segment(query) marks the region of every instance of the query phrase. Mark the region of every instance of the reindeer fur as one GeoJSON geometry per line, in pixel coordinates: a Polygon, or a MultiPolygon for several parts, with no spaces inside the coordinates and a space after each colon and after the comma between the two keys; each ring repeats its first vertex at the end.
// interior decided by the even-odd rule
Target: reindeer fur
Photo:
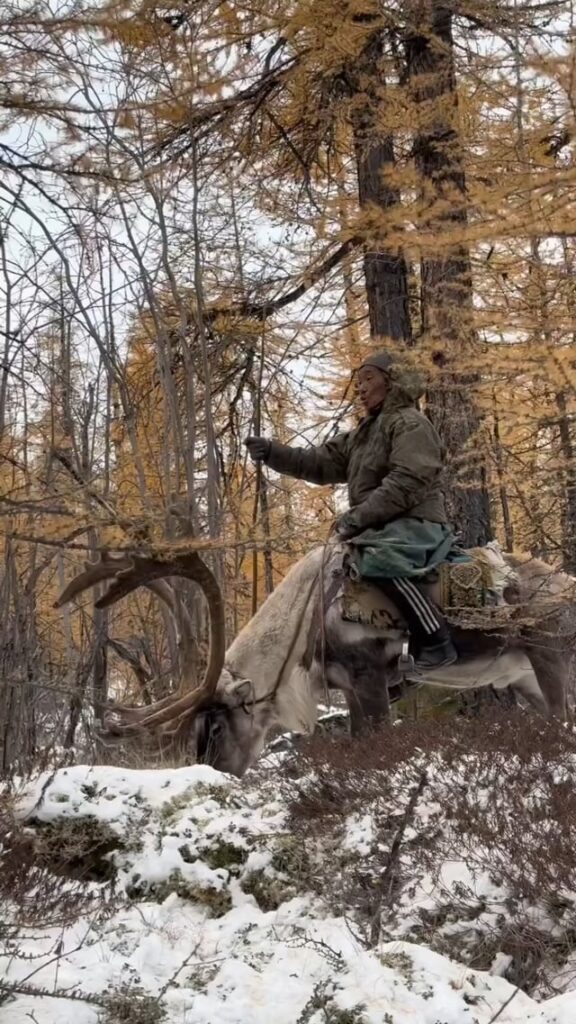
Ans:
{"type": "Polygon", "coordinates": [[[326,555],[324,548],[315,548],[294,566],[235,639],[227,651],[225,666],[234,676],[251,680],[254,699],[258,700],[275,691],[274,709],[277,723],[287,730],[306,733],[313,730],[317,717],[317,697],[308,672],[302,663],[314,609],[320,576],[326,555]]]}

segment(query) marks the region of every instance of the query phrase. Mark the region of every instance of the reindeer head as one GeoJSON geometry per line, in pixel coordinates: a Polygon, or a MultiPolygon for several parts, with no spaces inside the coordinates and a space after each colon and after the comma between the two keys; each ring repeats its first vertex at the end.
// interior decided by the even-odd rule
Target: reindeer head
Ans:
{"type": "Polygon", "coordinates": [[[271,706],[264,701],[254,701],[251,681],[236,678],[224,667],[225,641],[224,606],[221,592],[216,579],[195,549],[169,558],[133,554],[115,558],[104,552],[97,563],[86,563],[84,571],[72,580],[56,603],[59,608],[98,582],[111,581],[107,591],[96,603],[97,607],[108,607],[143,585],[154,591],[169,608],[176,621],[181,661],[181,680],[177,691],[152,705],[140,708],[116,706],[107,709],[103,716],[102,738],[115,741],[130,738],[150,740],[162,749],[189,747],[191,740],[196,748],[196,760],[226,772],[241,775],[262,748],[272,714],[271,706]],[[197,686],[190,677],[190,665],[195,644],[191,621],[166,578],[177,576],[192,579],[202,588],[208,606],[210,627],[210,649],[203,681],[197,686]]]}
{"type": "Polygon", "coordinates": [[[273,720],[273,704],[267,697],[256,701],[251,680],[235,678],[224,668],[212,701],[198,712],[194,720],[194,730],[197,762],[211,765],[215,769],[240,777],[257,758],[263,748],[273,720]]]}

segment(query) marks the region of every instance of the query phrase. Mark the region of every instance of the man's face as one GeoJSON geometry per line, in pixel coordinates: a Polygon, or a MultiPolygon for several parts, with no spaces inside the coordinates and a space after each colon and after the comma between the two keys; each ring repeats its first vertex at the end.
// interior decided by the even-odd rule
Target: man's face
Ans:
{"type": "Polygon", "coordinates": [[[387,376],[381,371],[375,367],[368,366],[360,368],[356,376],[356,385],[358,394],[363,405],[367,413],[371,413],[377,410],[386,397],[389,391],[389,381],[387,376]]]}

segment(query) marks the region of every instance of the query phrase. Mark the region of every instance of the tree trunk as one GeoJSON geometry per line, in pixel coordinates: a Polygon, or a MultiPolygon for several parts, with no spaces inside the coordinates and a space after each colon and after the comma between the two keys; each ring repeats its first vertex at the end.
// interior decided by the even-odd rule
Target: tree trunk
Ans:
{"type": "Polygon", "coordinates": [[[491,536],[489,502],[481,461],[470,458],[481,420],[474,403],[474,393],[478,378],[473,370],[474,360],[473,302],[470,257],[466,245],[450,239],[461,232],[467,221],[465,173],[458,124],[458,106],[454,60],[451,9],[434,0],[421,0],[412,7],[412,17],[406,29],[406,71],[408,91],[413,104],[417,130],[414,142],[414,156],[421,188],[420,231],[431,238],[421,260],[421,315],[423,339],[436,354],[435,360],[441,371],[441,381],[428,393],[428,411],[446,446],[451,465],[449,511],[466,544],[471,546],[484,544],[491,536]],[[457,475],[454,460],[457,454],[460,462],[457,475]]]}
{"type": "Polygon", "coordinates": [[[505,478],[504,453],[502,447],[500,433],[500,423],[497,408],[496,400],[494,400],[493,425],[493,445],[496,470],[504,531],[505,547],[507,551],[514,551],[514,531],[507,488],[505,478]]]}
{"type": "Polygon", "coordinates": [[[383,32],[379,30],[369,38],[362,54],[347,72],[347,78],[353,99],[351,117],[356,159],[360,207],[366,215],[367,226],[364,242],[364,267],[371,336],[381,344],[387,341],[410,343],[412,336],[409,302],[407,263],[402,253],[386,246],[389,212],[400,204],[400,191],[388,180],[395,163],[392,134],[382,135],[379,115],[386,98],[386,86],[383,70],[383,32]],[[370,217],[371,206],[376,216],[370,217]]]}
{"type": "Polygon", "coordinates": [[[558,425],[564,472],[565,498],[562,513],[562,535],[563,567],[565,571],[572,574],[576,573],[576,466],[570,420],[568,414],[566,396],[562,391],[555,396],[558,413],[558,425]]]}

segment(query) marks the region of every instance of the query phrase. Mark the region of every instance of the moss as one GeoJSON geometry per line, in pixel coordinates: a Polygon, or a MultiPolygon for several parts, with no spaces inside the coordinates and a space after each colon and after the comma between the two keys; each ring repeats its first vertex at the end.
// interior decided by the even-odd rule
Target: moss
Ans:
{"type": "Polygon", "coordinates": [[[197,992],[206,993],[209,985],[217,975],[220,969],[220,964],[206,964],[198,964],[193,971],[191,971],[186,981],[186,986],[197,992]]]}
{"type": "Polygon", "coordinates": [[[220,841],[213,845],[203,850],[201,855],[204,862],[212,869],[229,869],[244,864],[248,856],[248,852],[245,848],[237,846],[232,843],[224,841],[220,841]]]}
{"type": "Polygon", "coordinates": [[[333,988],[333,984],[329,982],[319,982],[315,987],[314,991],[297,1020],[296,1024],[307,1024],[318,1014],[322,1014],[318,1018],[318,1022],[324,1024],[368,1024],[368,1019],[365,1015],[366,1005],[360,1004],[348,1009],[342,1009],[334,1003],[334,991],[328,993],[328,988],[333,988]]]}
{"type": "Polygon", "coordinates": [[[204,783],[199,783],[192,788],[192,792],[197,799],[207,800],[210,799],[222,807],[240,807],[242,803],[230,790],[227,786],[222,786],[204,783]]]}
{"type": "Polygon", "coordinates": [[[208,846],[197,852],[193,851],[187,843],[179,847],[179,852],[184,862],[193,863],[200,859],[211,868],[215,870],[223,869],[236,873],[248,858],[248,850],[225,841],[217,841],[214,845],[208,846]]]}
{"type": "Polygon", "coordinates": [[[39,867],[44,867],[56,874],[87,880],[105,881],[113,878],[116,872],[115,867],[110,858],[110,854],[116,850],[126,850],[134,847],[112,829],[108,823],[100,821],[92,816],[74,818],[65,818],[52,822],[46,822],[35,820],[29,823],[36,830],[33,844],[35,861],[39,867]]]}
{"type": "Polygon", "coordinates": [[[91,799],[95,798],[98,793],[98,788],[97,783],[94,782],[90,783],[83,783],[80,788],[83,793],[87,799],[91,799]]]}
{"type": "Polygon", "coordinates": [[[265,912],[276,910],[282,903],[296,894],[296,890],[291,887],[284,881],[276,877],[266,874],[264,870],[258,870],[247,873],[241,880],[241,887],[245,893],[254,897],[259,907],[265,912]]]}
{"type": "Polygon", "coordinates": [[[173,797],[164,803],[159,810],[158,815],[160,822],[164,825],[173,824],[179,817],[184,809],[190,806],[196,791],[191,786],[182,793],[173,797]]]}
{"type": "Polygon", "coordinates": [[[199,784],[189,787],[181,793],[166,801],[158,811],[158,818],[162,827],[167,828],[175,825],[185,811],[189,810],[201,801],[212,800],[221,807],[240,807],[242,803],[225,788],[213,785],[199,784]]]}
{"type": "Polygon", "coordinates": [[[158,999],[143,993],[141,989],[136,987],[123,986],[107,994],[101,1000],[102,1011],[99,1017],[99,1024],[159,1024],[166,1019],[166,1010],[158,999]]]}
{"type": "Polygon", "coordinates": [[[189,883],[184,883],[184,885],[178,893],[182,898],[187,899],[192,902],[201,904],[209,909],[214,917],[221,917],[228,913],[232,908],[232,898],[228,889],[219,889],[211,887],[201,887],[192,885],[189,883]]]}
{"type": "Polygon", "coordinates": [[[239,878],[243,891],[255,898],[260,908],[265,911],[275,910],[283,902],[294,897],[300,891],[310,872],[310,859],[300,838],[285,835],[276,843],[271,851],[270,865],[266,868],[248,871],[239,878]]]}
{"type": "Polygon", "coordinates": [[[403,975],[409,981],[413,975],[413,961],[406,953],[400,952],[389,952],[378,956],[381,964],[403,975]]]}
{"type": "Polygon", "coordinates": [[[158,814],[160,821],[165,824],[174,822],[185,810],[190,808],[200,801],[212,800],[221,807],[230,806],[230,794],[226,788],[213,785],[201,784],[188,786],[183,792],[174,796],[161,805],[158,814]]]}
{"type": "Polygon", "coordinates": [[[139,875],[134,875],[132,881],[127,888],[127,895],[132,899],[162,902],[170,895],[175,894],[188,901],[202,905],[209,909],[214,917],[224,916],[232,907],[232,898],[228,889],[208,886],[201,886],[183,877],[180,871],[176,870],[171,873],[169,877],[161,882],[151,883],[141,879],[139,875]]]}
{"type": "Polygon", "coordinates": [[[310,869],[310,859],[301,839],[297,837],[286,836],[275,845],[271,859],[271,866],[280,873],[299,881],[308,876],[310,869]]]}

